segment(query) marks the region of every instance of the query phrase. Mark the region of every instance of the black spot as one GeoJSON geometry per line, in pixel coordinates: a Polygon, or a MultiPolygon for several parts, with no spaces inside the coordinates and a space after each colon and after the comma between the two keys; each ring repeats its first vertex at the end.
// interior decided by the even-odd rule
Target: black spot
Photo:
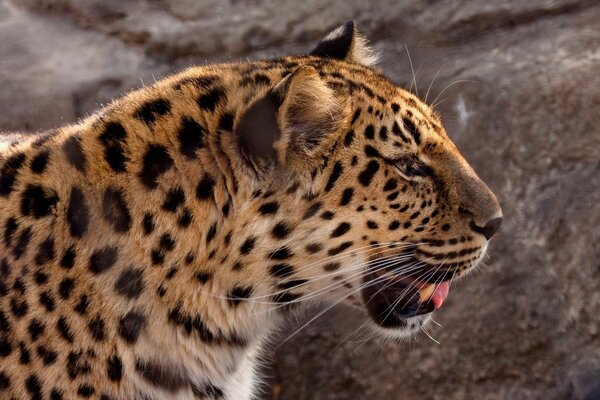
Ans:
{"type": "Polygon", "coordinates": [[[188,85],[193,85],[198,88],[206,89],[218,80],[218,78],[214,76],[203,76],[201,77],[193,77],[185,78],[181,80],[172,87],[176,90],[181,90],[183,86],[188,85]]]}
{"type": "Polygon", "coordinates": [[[195,396],[200,399],[208,398],[214,400],[222,400],[224,397],[224,393],[222,389],[209,383],[207,383],[200,386],[192,385],[192,391],[195,396]]]}
{"type": "Polygon", "coordinates": [[[60,264],[62,268],[66,269],[70,269],[74,266],[76,254],[74,246],[72,246],[66,250],[61,259],[60,264]]]}
{"type": "Polygon", "coordinates": [[[15,259],[19,259],[25,252],[31,239],[31,227],[28,227],[22,230],[12,251],[15,259]]]}
{"type": "Polygon", "coordinates": [[[75,286],[75,282],[76,281],[71,278],[63,278],[63,279],[58,285],[58,295],[63,299],[67,299],[71,296],[71,292],[75,286]]]}
{"type": "Polygon", "coordinates": [[[160,265],[164,263],[165,254],[159,249],[153,249],[151,253],[151,260],[153,265],[160,265]]]}
{"type": "Polygon", "coordinates": [[[397,200],[395,199],[399,196],[399,192],[397,191],[391,193],[387,196],[387,200],[392,201],[397,200]]]}
{"type": "Polygon", "coordinates": [[[57,321],[56,328],[62,338],[69,343],[73,343],[74,339],[74,336],[70,329],[70,327],[65,317],[60,317],[57,321]]]}
{"type": "Polygon", "coordinates": [[[332,248],[328,250],[328,254],[329,256],[333,256],[338,254],[342,252],[347,249],[353,245],[353,242],[347,241],[349,242],[345,242],[334,248],[332,248]]]}
{"type": "Polygon", "coordinates": [[[105,338],[105,324],[103,320],[100,316],[96,316],[95,318],[91,319],[88,323],[88,328],[93,338],[98,341],[103,341],[105,338]]]}
{"type": "Polygon", "coordinates": [[[173,160],[164,146],[156,144],[150,144],[145,152],[142,163],[143,163],[142,171],[139,173],[139,177],[142,183],[149,189],[155,189],[158,185],[158,178],[173,166],[173,160]]]}
{"type": "Polygon", "coordinates": [[[331,174],[325,187],[325,191],[328,192],[332,189],[335,183],[339,178],[343,172],[343,168],[341,163],[339,161],[334,164],[331,174]]]}
{"type": "Polygon", "coordinates": [[[178,269],[176,266],[172,266],[174,267],[169,268],[166,274],[165,275],[165,279],[170,280],[168,279],[172,279],[175,275],[177,273],[178,269]]]}
{"type": "Polygon", "coordinates": [[[330,237],[332,238],[336,238],[341,236],[348,232],[351,228],[351,224],[346,222],[342,222],[333,230],[330,237]]]}
{"type": "Polygon", "coordinates": [[[258,212],[264,215],[267,214],[274,214],[278,211],[279,207],[278,203],[274,201],[270,202],[268,202],[263,204],[259,207],[258,212]]]}
{"type": "Polygon", "coordinates": [[[359,182],[364,186],[369,186],[374,175],[376,174],[380,167],[378,162],[374,160],[370,160],[366,168],[362,171],[361,172],[358,177],[359,182]]]}
{"type": "Polygon", "coordinates": [[[252,287],[243,287],[239,286],[233,288],[229,293],[228,298],[230,305],[236,306],[242,301],[247,299],[251,296],[252,292],[252,287]]]}
{"type": "Polygon", "coordinates": [[[396,220],[390,223],[388,227],[389,230],[395,230],[399,228],[400,226],[400,222],[396,220]]]}
{"type": "Polygon", "coordinates": [[[86,199],[82,191],[77,187],[73,187],[71,191],[70,197],[67,209],[67,221],[69,225],[70,232],[73,237],[80,238],[87,232],[89,221],[89,210],[86,199]]]}
{"type": "Polygon", "coordinates": [[[50,394],[50,400],[63,400],[63,392],[55,388],[53,388],[50,394]]]}
{"type": "Polygon", "coordinates": [[[185,195],[184,190],[180,187],[176,187],[170,189],[167,193],[165,200],[162,206],[162,209],[169,212],[175,212],[185,201],[185,195]]]}
{"type": "Polygon", "coordinates": [[[371,140],[374,139],[374,133],[375,135],[374,126],[370,124],[365,128],[364,134],[366,138],[371,140]]]}
{"type": "Polygon", "coordinates": [[[19,349],[20,353],[19,360],[21,364],[25,365],[29,364],[31,360],[31,356],[29,350],[22,341],[19,344],[19,349]]]}
{"type": "Polygon", "coordinates": [[[418,129],[413,122],[409,119],[405,117],[404,119],[403,117],[403,123],[405,127],[408,131],[413,137],[415,141],[415,142],[418,146],[421,142],[421,135],[418,129]]]}
{"type": "Polygon", "coordinates": [[[166,251],[170,251],[174,249],[175,243],[174,239],[172,237],[169,233],[162,234],[159,240],[159,247],[160,247],[166,251]]]}
{"type": "Polygon", "coordinates": [[[88,297],[86,294],[82,294],[78,302],[74,308],[74,310],[78,313],[82,315],[86,314],[88,306],[89,306],[90,302],[88,297]]]}
{"type": "Polygon", "coordinates": [[[336,262],[331,262],[326,264],[323,267],[324,270],[328,272],[332,272],[337,270],[341,267],[340,263],[336,262]]]}
{"type": "Polygon", "coordinates": [[[143,275],[143,269],[130,268],[124,270],[120,275],[115,284],[115,291],[125,297],[132,299],[139,297],[142,292],[144,288],[143,275]]]}
{"type": "Polygon", "coordinates": [[[22,194],[21,201],[21,211],[23,215],[32,216],[35,218],[41,218],[49,215],[51,211],[59,200],[57,194],[54,190],[48,189],[38,185],[33,185],[29,184],[22,194]]]}
{"type": "Polygon", "coordinates": [[[311,204],[305,212],[302,218],[306,220],[314,216],[320,210],[322,206],[322,202],[317,202],[312,204],[311,204]]]}
{"type": "Polygon", "coordinates": [[[348,147],[352,144],[355,135],[353,130],[349,130],[351,131],[347,132],[344,138],[344,144],[347,148],[348,147]]]}
{"type": "Polygon", "coordinates": [[[333,212],[329,211],[324,211],[321,215],[320,217],[325,220],[332,220],[334,218],[335,214],[333,212]]]}
{"type": "Polygon", "coordinates": [[[178,225],[185,228],[189,226],[191,223],[193,219],[193,215],[190,209],[188,208],[184,208],[184,209],[180,216],[178,220],[178,225]]]}
{"type": "Polygon", "coordinates": [[[229,214],[231,205],[231,201],[229,199],[222,207],[221,211],[224,216],[227,217],[229,214]]]}
{"type": "Polygon", "coordinates": [[[46,150],[45,150],[43,151],[42,151],[38,154],[31,160],[30,167],[32,172],[36,174],[42,174],[45,170],[47,166],[49,158],[50,153],[46,150]]]}
{"type": "Polygon", "coordinates": [[[219,124],[219,129],[225,132],[229,132],[233,131],[233,124],[234,118],[233,114],[228,112],[229,113],[225,113],[220,117],[219,124]]]}
{"type": "Polygon", "coordinates": [[[400,137],[403,142],[408,144],[411,142],[410,141],[404,134],[395,120],[394,123],[392,127],[392,131],[396,136],[400,137]]]}
{"type": "Polygon", "coordinates": [[[361,109],[359,107],[354,113],[350,124],[353,125],[358,119],[361,113],[361,109]]]}
{"type": "Polygon", "coordinates": [[[284,260],[293,257],[294,253],[289,250],[290,249],[286,247],[282,247],[274,251],[269,254],[268,259],[279,260],[284,260]]]}
{"type": "Polygon", "coordinates": [[[209,175],[205,174],[198,184],[196,188],[196,197],[200,200],[206,200],[212,197],[214,189],[215,182],[213,178],[209,175]]]}
{"type": "Polygon", "coordinates": [[[322,250],[323,249],[323,245],[319,243],[311,243],[306,246],[306,248],[307,252],[313,254],[318,252],[322,250]]]}
{"type": "Polygon", "coordinates": [[[145,380],[151,384],[162,389],[173,393],[185,387],[189,384],[189,380],[184,374],[180,373],[181,369],[159,364],[154,362],[144,361],[137,359],[135,365],[136,372],[145,380]]]}
{"type": "Polygon", "coordinates": [[[13,217],[9,217],[6,222],[4,232],[4,242],[6,246],[6,247],[10,247],[12,243],[12,238],[14,233],[18,228],[18,224],[15,218],[13,217]]]}
{"type": "Polygon", "coordinates": [[[0,337],[0,357],[7,357],[12,353],[13,349],[12,343],[9,341],[11,340],[6,337],[0,337]]]}
{"type": "Polygon", "coordinates": [[[13,298],[10,303],[11,309],[12,314],[18,319],[26,315],[28,311],[28,304],[26,300],[19,301],[13,298]]]}
{"type": "Polygon", "coordinates": [[[375,221],[369,220],[367,222],[367,227],[370,229],[376,229],[378,228],[378,224],[375,221]]]}
{"type": "Polygon", "coordinates": [[[32,319],[29,324],[27,329],[31,339],[33,343],[34,342],[43,334],[45,330],[45,326],[43,323],[36,319],[32,319]]]}
{"type": "Polygon", "coordinates": [[[200,271],[195,274],[195,276],[196,280],[200,283],[202,284],[206,284],[210,279],[212,276],[213,275],[209,272],[204,271],[200,271]]]}
{"type": "Polygon", "coordinates": [[[305,284],[309,281],[306,279],[296,279],[294,280],[287,280],[278,284],[277,287],[285,290],[297,287],[305,284]]]}
{"type": "Polygon", "coordinates": [[[122,362],[120,358],[117,354],[113,354],[113,355],[107,358],[107,374],[110,380],[116,382],[120,382],[123,376],[123,366],[122,362]]]}
{"type": "Polygon", "coordinates": [[[388,138],[388,132],[387,127],[383,126],[380,128],[379,135],[379,136],[382,141],[386,141],[388,138]]]}
{"type": "Polygon", "coordinates": [[[171,105],[169,101],[165,99],[156,99],[158,100],[149,101],[143,104],[135,113],[135,117],[149,125],[153,124],[156,119],[170,112],[171,110],[171,105]]]}
{"type": "Polygon", "coordinates": [[[68,162],[80,172],[84,173],[86,168],[86,157],[82,150],[81,143],[81,138],[76,136],[70,136],[63,144],[62,149],[68,162]]]}
{"type": "Polygon", "coordinates": [[[118,249],[113,246],[107,246],[93,252],[90,258],[89,267],[90,271],[95,274],[99,274],[105,272],[114,265],[117,259],[118,253],[118,249]]]}
{"type": "Polygon", "coordinates": [[[292,228],[287,224],[283,222],[278,222],[273,228],[271,231],[271,234],[274,238],[279,239],[285,239],[289,234],[292,230],[292,228]]]}
{"type": "Polygon", "coordinates": [[[104,193],[102,207],[102,214],[104,219],[113,229],[116,233],[125,233],[131,228],[131,217],[125,201],[123,192],[120,188],[112,187],[108,187],[104,193]]]}
{"type": "Polygon", "coordinates": [[[286,263],[280,263],[278,264],[272,265],[270,268],[270,272],[272,276],[277,277],[286,277],[292,275],[294,272],[294,267],[286,263]]]}
{"type": "Polygon", "coordinates": [[[393,190],[397,188],[397,183],[396,179],[392,178],[390,178],[385,184],[383,190],[385,191],[389,191],[393,190]]]}
{"type": "Polygon", "coordinates": [[[0,332],[8,332],[10,327],[8,318],[6,316],[3,311],[0,311],[0,332]]]}
{"type": "Polygon", "coordinates": [[[4,390],[10,387],[11,386],[11,382],[9,377],[4,371],[0,371],[0,390],[4,390]]]}
{"type": "Polygon", "coordinates": [[[8,158],[0,170],[0,196],[5,197],[9,195],[12,192],[14,183],[15,183],[19,170],[22,166],[25,160],[25,154],[21,153],[17,153],[8,158]]]}
{"type": "Polygon", "coordinates": [[[113,171],[118,173],[126,171],[126,162],[128,161],[128,157],[126,156],[124,147],[127,136],[127,132],[121,124],[116,122],[111,122],[106,125],[103,133],[99,137],[100,142],[104,145],[104,151],[105,159],[113,171]]]}
{"type": "Polygon", "coordinates": [[[394,113],[396,113],[400,110],[400,106],[396,103],[392,103],[391,105],[391,109],[392,109],[394,113]]]}
{"type": "Polygon", "coordinates": [[[48,262],[53,260],[55,256],[54,243],[54,239],[49,237],[39,244],[37,255],[36,253],[35,261],[37,265],[42,265],[48,262]]]}
{"type": "Polygon", "coordinates": [[[75,352],[71,351],[67,356],[67,361],[66,370],[71,380],[75,379],[77,376],[89,374],[91,370],[91,366],[84,355],[82,351],[75,352]]]}
{"type": "Polygon", "coordinates": [[[153,216],[149,213],[146,213],[143,218],[142,225],[145,235],[148,235],[154,231],[155,225],[153,216]]]}
{"type": "Polygon", "coordinates": [[[207,244],[211,242],[214,238],[216,234],[217,230],[217,222],[214,222],[210,227],[207,233],[206,238],[206,242],[207,244]]]}
{"type": "Polygon", "coordinates": [[[33,374],[28,376],[28,377],[25,381],[25,387],[27,391],[31,396],[31,400],[41,400],[43,399],[41,391],[41,386],[38,376],[33,374]]]}
{"type": "Polygon", "coordinates": [[[40,304],[44,306],[46,310],[46,311],[50,312],[54,311],[56,306],[55,304],[55,300],[54,298],[49,291],[45,291],[40,294],[39,299],[40,304]]]}
{"type": "Polygon", "coordinates": [[[37,347],[36,351],[39,357],[41,358],[44,365],[49,365],[54,364],[58,356],[58,353],[52,350],[47,349],[44,345],[37,347]]]}
{"type": "Polygon", "coordinates": [[[245,240],[245,241],[240,247],[240,252],[242,255],[246,255],[250,253],[250,252],[254,247],[256,242],[256,238],[254,237],[250,237],[245,240]]]}
{"type": "Polygon", "coordinates": [[[196,151],[205,147],[206,133],[203,127],[192,118],[188,117],[183,117],[178,133],[179,147],[180,152],[186,157],[190,159],[195,159],[197,156],[196,151]]]}
{"type": "Polygon", "coordinates": [[[354,193],[354,189],[349,187],[344,190],[340,201],[340,206],[344,206],[348,205],[351,201],[354,193]]]}
{"type": "Polygon", "coordinates": [[[443,224],[441,228],[443,231],[447,231],[449,230],[451,226],[448,224],[443,224]]]}
{"type": "Polygon", "coordinates": [[[225,94],[223,88],[219,87],[215,87],[206,93],[200,96],[197,102],[199,107],[207,110],[213,112],[218,104],[220,103],[225,94]]]}
{"type": "Polygon", "coordinates": [[[89,384],[80,384],[77,391],[78,395],[85,398],[91,397],[95,392],[95,391],[94,387],[89,384]]]}
{"type": "Polygon", "coordinates": [[[140,333],[146,322],[144,315],[139,312],[135,311],[131,311],[120,319],[119,323],[118,332],[121,337],[128,343],[132,344],[136,342],[138,338],[140,333]]]}
{"type": "Polygon", "coordinates": [[[48,282],[48,276],[46,273],[39,270],[34,273],[34,279],[37,284],[42,285],[48,282]]]}

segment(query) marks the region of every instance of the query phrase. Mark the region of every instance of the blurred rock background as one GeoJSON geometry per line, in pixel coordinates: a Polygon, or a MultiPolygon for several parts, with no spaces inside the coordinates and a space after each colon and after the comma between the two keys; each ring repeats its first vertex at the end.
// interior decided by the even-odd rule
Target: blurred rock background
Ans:
{"type": "Polygon", "coordinates": [[[441,399],[525,400],[530,399],[600,399],[600,2],[592,0],[465,1],[437,0],[369,1],[192,0],[0,0],[0,130],[42,130],[75,121],[122,93],[193,64],[305,53],[330,29],[352,18],[382,54],[381,67],[392,80],[414,91],[436,107],[459,148],[500,199],[506,218],[500,234],[495,238],[483,273],[475,275],[453,288],[447,305],[435,317],[440,325],[428,329],[438,344],[423,334],[406,343],[388,343],[372,338],[351,310],[335,309],[294,334],[311,316],[281,333],[277,346],[265,356],[265,370],[269,377],[262,398],[275,400],[336,399],[441,399]]]}

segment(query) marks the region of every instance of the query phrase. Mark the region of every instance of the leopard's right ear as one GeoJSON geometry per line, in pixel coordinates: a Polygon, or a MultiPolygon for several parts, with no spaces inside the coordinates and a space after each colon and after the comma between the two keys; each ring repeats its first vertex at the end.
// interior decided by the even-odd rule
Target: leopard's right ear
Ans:
{"type": "Polygon", "coordinates": [[[312,51],[309,55],[345,60],[369,66],[375,66],[378,60],[378,56],[373,49],[369,46],[368,41],[358,32],[355,21],[349,21],[335,29],[325,36],[312,51]]]}
{"type": "Polygon", "coordinates": [[[336,130],[344,117],[344,108],[338,102],[332,89],[327,86],[313,67],[301,66],[285,78],[263,97],[254,102],[241,117],[235,129],[242,151],[257,164],[264,164],[270,160],[282,165],[290,165],[300,160],[308,164],[318,153],[322,143],[336,130]]]}

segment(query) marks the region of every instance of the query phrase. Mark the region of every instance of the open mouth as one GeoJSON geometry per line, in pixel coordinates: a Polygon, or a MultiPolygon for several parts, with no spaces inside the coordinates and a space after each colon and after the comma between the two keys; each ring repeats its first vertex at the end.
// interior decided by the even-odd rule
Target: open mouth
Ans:
{"type": "Polygon", "coordinates": [[[449,280],[453,277],[449,274],[448,279],[437,283],[431,283],[413,278],[409,276],[404,276],[388,271],[377,270],[366,272],[363,278],[364,283],[362,291],[363,300],[372,319],[379,325],[385,328],[396,328],[405,326],[407,318],[430,313],[436,309],[441,307],[447,298],[450,286],[449,280]]]}

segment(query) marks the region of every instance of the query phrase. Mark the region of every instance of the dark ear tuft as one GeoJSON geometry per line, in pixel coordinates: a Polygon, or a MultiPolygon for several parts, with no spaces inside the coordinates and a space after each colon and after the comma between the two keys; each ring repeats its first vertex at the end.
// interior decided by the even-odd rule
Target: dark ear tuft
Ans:
{"type": "Polygon", "coordinates": [[[377,56],[368,44],[367,40],[362,37],[358,32],[354,21],[348,21],[331,32],[320,41],[310,54],[319,57],[325,57],[343,60],[359,63],[368,66],[374,66],[377,62],[377,56]]]}
{"type": "Polygon", "coordinates": [[[355,21],[349,21],[347,22],[328,34],[325,38],[320,41],[310,54],[321,57],[326,57],[344,60],[350,53],[353,39],[355,32],[355,21]]]}

